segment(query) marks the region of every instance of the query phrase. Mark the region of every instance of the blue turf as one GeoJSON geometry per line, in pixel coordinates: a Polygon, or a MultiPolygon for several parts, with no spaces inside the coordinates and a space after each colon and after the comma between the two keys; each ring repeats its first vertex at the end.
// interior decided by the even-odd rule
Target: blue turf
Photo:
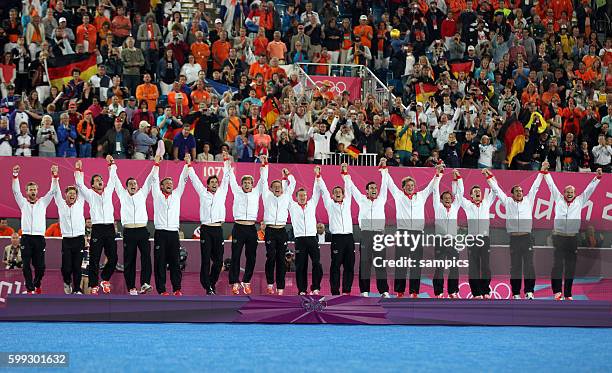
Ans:
{"type": "Polygon", "coordinates": [[[386,326],[288,325],[192,324],[26,323],[0,323],[0,351],[20,350],[25,351],[70,352],[70,371],[88,372],[193,371],[249,371],[328,372],[347,371],[356,372],[459,371],[480,372],[484,371],[557,372],[561,371],[612,372],[612,329],[500,327],[386,326]]]}

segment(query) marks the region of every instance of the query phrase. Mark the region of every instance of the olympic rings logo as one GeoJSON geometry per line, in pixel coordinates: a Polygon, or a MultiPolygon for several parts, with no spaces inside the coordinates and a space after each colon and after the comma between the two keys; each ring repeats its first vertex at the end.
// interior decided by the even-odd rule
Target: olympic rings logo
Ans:
{"type": "Polygon", "coordinates": [[[315,82],[315,84],[319,89],[323,87],[325,81],[331,83],[331,87],[328,89],[332,92],[339,94],[347,90],[347,86],[345,82],[341,81],[334,82],[327,80],[323,80],[315,82]]]}
{"type": "MultiPolygon", "coordinates": [[[[490,294],[493,299],[510,299],[512,294],[510,286],[505,283],[501,282],[496,284],[493,288],[489,285],[490,294]]],[[[462,287],[466,286],[470,287],[468,282],[462,282],[459,286],[459,298],[463,298],[461,295],[461,291],[462,287]]],[[[464,299],[471,299],[474,297],[470,290],[464,299]]]]}

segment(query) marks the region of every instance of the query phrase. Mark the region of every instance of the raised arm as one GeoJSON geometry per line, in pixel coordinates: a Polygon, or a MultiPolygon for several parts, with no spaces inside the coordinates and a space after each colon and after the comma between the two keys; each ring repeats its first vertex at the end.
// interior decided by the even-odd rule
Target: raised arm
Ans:
{"type": "Polygon", "coordinates": [[[229,175],[231,172],[231,167],[227,153],[224,152],[224,162],[223,175],[220,182],[219,186],[219,190],[223,192],[224,193],[226,193],[228,189],[230,179],[229,175]]]}
{"type": "Polygon", "coordinates": [[[419,192],[423,195],[423,198],[427,199],[432,192],[433,192],[433,188],[435,183],[438,176],[441,172],[441,166],[436,166],[436,172],[434,176],[425,188],[419,192]]]}
{"type": "Polygon", "coordinates": [[[159,166],[161,159],[160,155],[156,155],[155,158],[155,162],[153,167],[151,171],[151,192],[154,197],[161,197],[162,193],[160,188],[159,171],[159,166]]]}
{"type": "Polygon", "coordinates": [[[436,174],[433,181],[433,195],[432,200],[434,208],[439,207],[441,206],[440,197],[440,187],[441,175],[436,174]]]}
{"type": "Polygon", "coordinates": [[[386,184],[387,188],[391,193],[394,198],[397,198],[401,196],[403,192],[397,186],[391,177],[389,171],[387,170],[387,171],[382,173],[382,183],[386,184]]]}
{"type": "Polygon", "coordinates": [[[121,184],[117,175],[117,167],[114,160],[112,156],[108,155],[107,155],[106,159],[108,163],[109,171],[109,179],[107,184],[104,190],[104,193],[112,193],[114,190],[117,184],[121,184]]]}
{"type": "Polygon", "coordinates": [[[152,186],[153,174],[153,169],[151,169],[151,170],[144,182],[144,183],[141,188],[140,191],[144,196],[146,198],[150,191],[152,186]]]}
{"type": "Polygon", "coordinates": [[[322,177],[320,176],[316,179],[316,184],[319,190],[319,192],[323,200],[325,206],[327,207],[334,203],[333,202],[333,201],[322,177]]]}
{"type": "Polygon", "coordinates": [[[282,185],[284,193],[288,195],[291,197],[295,191],[296,183],[295,177],[290,173],[288,169],[284,168],[286,169],[282,169],[283,177],[282,185]]]}
{"type": "Polygon", "coordinates": [[[543,173],[539,172],[533,183],[527,196],[528,199],[533,202],[538,191],[542,180],[543,178],[543,173]]]}
{"type": "Polygon", "coordinates": [[[255,185],[255,189],[258,189],[262,194],[266,195],[272,192],[270,192],[268,182],[268,178],[269,168],[267,160],[267,156],[263,155],[261,156],[262,162],[260,169],[260,176],[256,186],[255,185]]]}
{"type": "Polygon", "coordinates": [[[193,167],[189,167],[188,170],[188,175],[198,195],[203,195],[206,191],[206,189],[203,184],[199,177],[197,175],[193,167]]]}
{"type": "Polygon", "coordinates": [[[483,169],[482,173],[486,176],[488,184],[490,185],[493,192],[496,196],[500,199],[501,203],[505,205],[508,197],[499,186],[496,180],[491,172],[487,169],[483,169]]]}
{"type": "Polygon", "coordinates": [[[13,167],[13,172],[12,191],[18,206],[19,206],[20,209],[27,201],[26,199],[21,192],[19,179],[18,177],[20,169],[20,166],[17,165],[13,167]]]}
{"type": "Polygon", "coordinates": [[[189,169],[191,169],[192,168],[191,163],[191,157],[188,153],[185,156],[185,164],[179,177],[178,184],[175,190],[176,193],[178,193],[179,197],[183,194],[188,178],[189,169]]]}
{"type": "Polygon", "coordinates": [[[229,170],[227,177],[229,178],[229,184],[232,191],[234,195],[240,191],[241,189],[237,182],[234,168],[232,166],[229,170]]]}
{"type": "Polygon", "coordinates": [[[544,179],[552,195],[554,200],[562,200],[563,196],[558,189],[550,173],[546,173],[548,174],[545,174],[544,179]]]}
{"type": "Polygon", "coordinates": [[[117,173],[116,166],[115,166],[114,170],[109,170],[109,184],[112,182],[114,186],[114,190],[119,197],[120,199],[126,196],[127,196],[128,192],[127,191],[124,187],[119,178],[117,173]]]}
{"type": "Polygon", "coordinates": [[[55,193],[54,186],[54,182],[58,177],[58,166],[54,164],[51,168],[52,178],[51,185],[49,191],[40,199],[46,208],[49,204],[50,204],[53,198],[55,193]]]}
{"type": "Polygon", "coordinates": [[[582,194],[577,197],[578,198],[579,198],[581,202],[583,207],[585,206],[589,199],[591,197],[599,183],[600,183],[602,175],[602,169],[598,167],[597,171],[597,175],[588,185],[582,194]]]}
{"type": "Polygon", "coordinates": [[[85,186],[83,179],[84,177],[82,170],[82,163],[79,159],[75,164],[75,170],[74,174],[75,178],[75,183],[79,194],[82,195],[85,200],[89,203],[91,199],[91,190],[85,186]]]}

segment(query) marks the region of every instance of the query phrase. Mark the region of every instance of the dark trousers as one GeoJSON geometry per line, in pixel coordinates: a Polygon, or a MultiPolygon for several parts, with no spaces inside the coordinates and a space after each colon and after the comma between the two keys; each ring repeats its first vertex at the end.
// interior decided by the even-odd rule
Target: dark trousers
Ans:
{"type": "Polygon", "coordinates": [[[115,270],[118,261],[117,254],[117,250],[115,238],[115,228],[113,224],[93,224],[92,229],[90,244],[89,275],[89,286],[93,288],[98,285],[98,275],[100,258],[103,250],[107,260],[107,262],[102,271],[101,277],[103,281],[109,281],[115,270]]]}
{"type": "Polygon", "coordinates": [[[511,277],[510,282],[513,295],[520,295],[521,287],[521,281],[524,277],[524,293],[534,292],[535,282],[535,270],[533,260],[533,240],[531,234],[517,236],[513,235],[510,236],[510,254],[511,264],[510,273],[511,277]]]}
{"type": "Polygon", "coordinates": [[[170,272],[170,278],[172,286],[172,290],[176,291],[181,289],[182,274],[180,270],[179,260],[180,254],[180,245],[179,236],[177,231],[155,230],[154,237],[154,270],[156,290],[160,294],[166,292],[166,267],[170,272]]]}
{"type": "Polygon", "coordinates": [[[61,271],[64,283],[68,284],[72,284],[72,288],[73,292],[81,292],[80,284],[81,282],[81,267],[85,242],[84,236],[77,236],[79,237],[67,238],[62,238],[62,258],[61,271]]]}
{"type": "Polygon", "coordinates": [[[141,80],[140,75],[123,75],[123,80],[124,84],[129,90],[131,96],[135,96],[136,94],[136,87],[140,84],[141,80]]]}
{"type": "Polygon", "coordinates": [[[249,284],[254,270],[256,259],[256,252],[258,244],[257,237],[257,231],[255,225],[250,225],[234,224],[232,231],[232,244],[231,265],[229,275],[229,283],[234,284],[239,283],[240,263],[243,248],[245,248],[246,262],[245,271],[242,282],[249,284]]]}
{"type": "MultiPolygon", "coordinates": [[[[411,262],[415,265],[410,269],[409,276],[409,292],[412,293],[418,294],[420,290],[421,267],[419,266],[420,261],[423,257],[423,249],[422,242],[420,239],[417,246],[417,248],[400,246],[396,247],[395,259],[408,258],[414,260],[411,262]]],[[[404,293],[406,286],[406,279],[408,268],[404,266],[405,267],[396,267],[395,274],[394,288],[395,292],[399,292],[404,293]]],[[[408,231],[408,234],[415,235],[423,235],[423,232],[419,231],[408,231]]]]}
{"type": "Polygon", "coordinates": [[[553,293],[560,293],[563,285],[563,289],[564,297],[572,297],[572,288],[576,265],[577,257],[577,248],[578,244],[577,240],[577,236],[567,236],[553,235],[554,258],[552,271],[551,272],[551,283],[553,293]]]}
{"type": "Polygon", "coordinates": [[[288,236],[285,228],[278,228],[266,227],[265,232],[266,256],[265,271],[267,283],[269,285],[273,285],[276,280],[277,289],[284,289],[285,287],[286,263],[285,256],[287,249],[287,244],[288,236]]]}
{"type": "Polygon", "coordinates": [[[361,231],[360,254],[359,279],[359,287],[361,293],[370,291],[371,269],[374,264],[378,264],[378,267],[375,266],[376,282],[378,292],[381,294],[389,291],[389,286],[387,280],[387,275],[386,268],[382,264],[382,260],[386,258],[386,247],[379,251],[374,251],[373,246],[374,236],[378,234],[382,234],[382,232],[366,231],[361,231]],[[375,258],[381,258],[378,260],[374,263],[375,258]]]}
{"type": "Polygon", "coordinates": [[[128,291],[135,288],[136,264],[137,251],[140,251],[141,266],[140,281],[140,285],[146,284],[150,284],[152,268],[149,237],[149,231],[145,226],[138,228],[124,228],[123,232],[124,258],[124,277],[128,291]]]}
{"type": "Polygon", "coordinates": [[[331,252],[330,283],[331,291],[332,295],[340,295],[340,267],[343,266],[342,281],[342,293],[350,293],[354,276],[355,252],[353,234],[332,234],[331,244],[330,248],[331,252]]]}
{"type": "Polygon", "coordinates": [[[469,274],[469,283],[471,292],[474,297],[478,296],[482,296],[490,294],[490,283],[491,279],[490,260],[490,237],[483,237],[484,244],[480,246],[476,244],[467,247],[468,252],[469,274]]]}
{"type": "Polygon", "coordinates": [[[46,244],[44,236],[32,235],[23,235],[21,239],[21,243],[23,247],[21,252],[22,256],[23,268],[22,267],[26,288],[29,291],[33,291],[41,286],[41,282],[45,271],[45,250],[46,244]],[[34,280],[32,277],[32,270],[30,264],[34,267],[34,280]]]}
{"type": "MultiPolygon", "coordinates": [[[[459,252],[452,246],[436,245],[434,253],[435,260],[450,260],[457,259],[459,252]]],[[[459,270],[457,266],[453,266],[449,268],[447,280],[447,290],[448,294],[458,293],[459,289],[459,270]]],[[[434,273],[433,282],[434,292],[435,296],[443,294],[444,274],[444,267],[436,267],[434,273]]]]}
{"type": "Polygon", "coordinates": [[[295,255],[296,277],[296,281],[299,293],[306,292],[307,288],[308,258],[309,256],[312,263],[312,278],[311,291],[320,290],[320,286],[323,273],[322,266],[320,262],[320,249],[316,235],[315,237],[295,237],[295,255]]]}
{"type": "Polygon", "coordinates": [[[200,230],[201,267],[200,276],[200,281],[203,288],[208,292],[210,288],[215,292],[217,283],[222,268],[223,262],[224,244],[222,228],[221,226],[213,226],[201,225],[200,230]]]}

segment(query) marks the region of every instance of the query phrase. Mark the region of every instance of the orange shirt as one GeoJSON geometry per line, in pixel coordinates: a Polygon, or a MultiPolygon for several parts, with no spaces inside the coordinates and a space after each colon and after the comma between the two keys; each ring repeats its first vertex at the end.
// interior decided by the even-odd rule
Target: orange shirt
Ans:
{"type": "Polygon", "coordinates": [[[185,117],[189,112],[189,101],[187,95],[183,92],[170,91],[167,96],[168,104],[171,108],[173,114],[178,116],[185,117]],[[180,106],[177,98],[179,96],[183,97],[180,106]]]}
{"type": "Polygon", "coordinates": [[[593,81],[595,77],[595,73],[591,70],[589,69],[582,73],[578,70],[574,71],[575,76],[580,78],[585,82],[589,82],[593,81]]]}
{"type": "Polygon", "coordinates": [[[213,57],[213,69],[220,70],[224,61],[228,58],[231,45],[228,41],[217,40],[213,43],[211,52],[213,57]]]}
{"type": "Polygon", "coordinates": [[[566,17],[572,17],[573,11],[573,6],[571,0],[554,0],[550,1],[549,6],[553,10],[555,19],[561,19],[562,13],[562,12],[566,11],[566,17]]]}
{"type": "Polygon", "coordinates": [[[269,43],[268,39],[264,36],[258,36],[253,40],[253,44],[254,50],[253,52],[255,56],[266,55],[267,53],[267,47],[269,43]]]}
{"type": "Polygon", "coordinates": [[[199,103],[203,102],[207,104],[210,102],[210,94],[205,90],[201,90],[195,89],[197,90],[192,91],[191,96],[190,94],[193,103],[193,107],[196,108],[198,107],[199,103]]]}
{"type": "Polygon", "coordinates": [[[95,26],[97,30],[101,30],[104,23],[107,22],[110,24],[112,24],[111,23],[110,19],[105,16],[101,15],[99,15],[94,18],[94,26],[95,26]]]}
{"type": "Polygon", "coordinates": [[[238,117],[234,116],[229,118],[227,128],[227,132],[225,141],[232,142],[234,142],[237,135],[238,135],[240,126],[241,125],[240,120],[238,117]]]}
{"type": "Polygon", "coordinates": [[[267,76],[267,73],[270,68],[268,64],[261,65],[259,62],[256,62],[250,66],[248,76],[253,79],[255,78],[258,73],[261,73],[263,77],[267,76]]]}
{"type": "Polygon", "coordinates": [[[583,64],[584,62],[587,68],[590,68],[593,63],[593,61],[598,57],[590,55],[585,55],[582,60],[583,64]]]}
{"type": "Polygon", "coordinates": [[[287,52],[287,48],[284,42],[280,41],[273,41],[268,44],[267,49],[268,54],[270,58],[276,57],[280,60],[284,60],[285,59],[285,55],[287,52]]]}
{"type": "Polygon", "coordinates": [[[464,0],[449,0],[448,3],[448,8],[453,11],[454,19],[457,21],[461,13],[465,8],[466,10],[466,1],[464,0]]]}
{"type": "Polygon", "coordinates": [[[10,236],[14,233],[14,229],[8,226],[3,226],[1,227],[0,228],[0,236],[10,236]]]}
{"type": "Polygon", "coordinates": [[[360,36],[361,38],[361,43],[369,48],[371,48],[371,42],[373,35],[373,30],[371,26],[367,25],[359,25],[354,28],[353,32],[356,36],[360,36]]]}
{"type": "Polygon", "coordinates": [[[210,47],[209,45],[203,42],[197,42],[191,45],[191,52],[194,57],[196,63],[197,63],[201,66],[203,70],[206,70],[207,63],[209,58],[211,54],[210,47]]]}
{"type": "Polygon", "coordinates": [[[150,112],[154,112],[156,108],[157,104],[157,100],[159,97],[159,93],[157,87],[150,83],[148,84],[142,84],[137,86],[136,93],[136,97],[139,101],[139,106],[141,101],[147,101],[148,105],[148,109],[150,112]]]}
{"type": "Polygon", "coordinates": [[[267,72],[265,76],[264,75],[264,80],[267,81],[271,80],[273,73],[274,75],[276,73],[280,75],[278,76],[282,78],[283,76],[286,77],[286,74],[284,69],[280,67],[270,67],[267,72]]]}
{"type": "Polygon", "coordinates": [[[91,24],[86,25],[88,26],[83,25],[77,26],[76,44],[83,44],[84,41],[87,40],[89,44],[87,50],[89,52],[93,52],[96,48],[97,32],[96,27],[91,24]]]}
{"type": "Polygon", "coordinates": [[[58,222],[52,224],[46,229],[45,233],[45,237],[60,237],[62,236],[60,226],[58,222]]]}

